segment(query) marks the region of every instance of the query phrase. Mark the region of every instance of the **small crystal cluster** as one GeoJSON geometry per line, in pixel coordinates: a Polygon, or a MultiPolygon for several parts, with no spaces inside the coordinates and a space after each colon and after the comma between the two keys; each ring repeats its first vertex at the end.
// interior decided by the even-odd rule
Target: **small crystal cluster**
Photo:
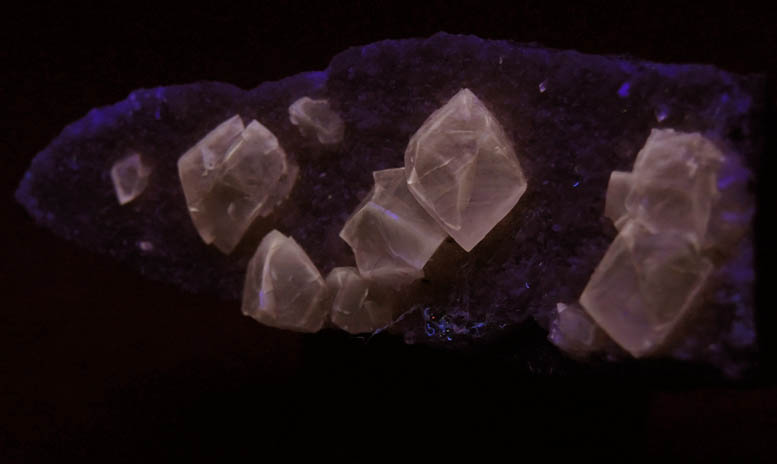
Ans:
{"type": "MultiPolygon", "coordinates": [[[[333,324],[351,333],[371,332],[391,324],[393,314],[392,302],[398,289],[422,277],[423,269],[448,234],[469,252],[513,207],[526,188],[526,182],[515,153],[498,121],[471,91],[463,89],[427,120],[411,140],[407,150],[405,167],[375,171],[373,189],[344,225],[339,235],[353,250],[357,267],[339,267],[332,270],[323,285],[318,271],[304,252],[293,240],[275,231],[265,238],[251,262],[244,295],[243,312],[268,325],[310,331],[319,330],[328,313],[333,324]],[[292,250],[280,255],[272,251],[284,245],[292,250]],[[298,266],[305,267],[304,276],[299,276],[298,266]]],[[[303,108],[308,108],[312,102],[302,99],[290,107],[293,122],[303,108]]]]}
{"type": "Polygon", "coordinates": [[[285,152],[274,135],[258,121],[254,120],[244,127],[240,116],[236,115],[220,124],[181,157],[178,162],[179,175],[192,220],[203,241],[208,244],[212,243],[224,253],[231,253],[255,219],[269,215],[277,205],[287,197],[295,183],[298,171],[297,166],[289,162],[285,152]]]}
{"type": "Polygon", "coordinates": [[[697,133],[680,133],[670,129],[660,130],[654,129],[638,154],[632,172],[613,172],[608,186],[605,215],[613,220],[619,232],[594,272],[580,298],[580,303],[597,323],[622,347],[638,358],[660,349],[675,327],[694,306],[703,287],[714,266],[706,251],[714,245],[709,236],[711,212],[719,197],[717,186],[718,170],[724,158],[720,150],[708,139],[697,133]]]}

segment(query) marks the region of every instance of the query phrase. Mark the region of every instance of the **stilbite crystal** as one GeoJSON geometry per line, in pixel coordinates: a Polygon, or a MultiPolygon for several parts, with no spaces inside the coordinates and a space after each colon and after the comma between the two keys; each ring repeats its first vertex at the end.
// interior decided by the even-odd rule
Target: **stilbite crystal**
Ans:
{"type": "Polygon", "coordinates": [[[259,216],[266,216],[288,195],[296,179],[298,168],[287,161],[287,156],[277,139],[267,128],[254,119],[245,129],[239,116],[234,116],[218,126],[181,157],[178,162],[179,174],[192,220],[203,241],[208,244],[212,243],[224,253],[230,253],[239,242],[250,225],[259,216]]]}
{"type": "Polygon", "coordinates": [[[356,268],[350,267],[335,267],[326,278],[326,282],[331,301],[331,320],[334,325],[354,334],[372,332],[389,325],[392,320],[392,310],[390,304],[385,295],[380,295],[374,284],[361,276],[356,268]]]}
{"type": "Polygon", "coordinates": [[[268,326],[307,332],[316,332],[322,327],[327,315],[327,309],[321,304],[326,295],[326,285],[321,275],[306,253],[293,238],[284,235],[275,229],[264,237],[249,264],[246,277],[242,305],[242,313],[268,326]]]}
{"type": "Polygon", "coordinates": [[[324,99],[319,99],[315,100],[306,96],[297,100],[289,106],[289,117],[292,124],[298,126],[302,134],[308,136],[315,135],[320,143],[326,145],[331,145],[339,143],[343,139],[344,131],[344,123],[338,114],[331,109],[328,100],[324,99]]]}
{"type": "Polygon", "coordinates": [[[150,168],[144,164],[138,153],[134,153],[114,163],[110,172],[118,202],[122,205],[126,204],[138,197],[144,191],[148,184],[148,178],[151,172],[150,168]]]}
{"type": "Polygon", "coordinates": [[[621,346],[635,356],[642,356],[658,350],[693,304],[714,266],[703,250],[713,206],[718,198],[717,173],[724,156],[710,141],[699,134],[654,129],[638,154],[632,173],[612,172],[608,188],[605,214],[614,221],[620,232],[595,270],[580,298],[581,304],[604,330],[621,346]]]}
{"type": "Polygon", "coordinates": [[[410,282],[423,276],[423,268],[447,235],[421,207],[410,193],[407,186],[403,167],[373,172],[374,186],[367,198],[348,220],[340,233],[340,237],[353,249],[358,269],[365,278],[382,281],[397,286],[410,282]]]}
{"type": "Polygon", "coordinates": [[[526,180],[512,145],[500,124],[473,92],[466,88],[461,90],[442,107],[433,113],[411,139],[405,154],[405,164],[408,186],[413,195],[423,207],[458,244],[467,251],[472,250],[515,205],[526,190],[526,180]]]}

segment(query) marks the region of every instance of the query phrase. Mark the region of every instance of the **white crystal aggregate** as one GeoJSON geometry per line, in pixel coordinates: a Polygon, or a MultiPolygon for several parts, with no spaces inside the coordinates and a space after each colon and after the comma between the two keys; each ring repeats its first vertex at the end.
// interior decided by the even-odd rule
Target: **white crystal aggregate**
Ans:
{"type": "Polygon", "coordinates": [[[697,304],[705,283],[714,265],[704,253],[704,246],[711,246],[709,234],[711,211],[718,199],[717,180],[718,170],[724,159],[723,154],[711,141],[699,134],[654,129],[636,158],[632,172],[612,172],[606,198],[605,215],[613,220],[619,232],[592,275],[580,298],[580,303],[597,323],[622,347],[636,357],[648,355],[660,350],[678,325],[697,304]]]}
{"type": "Polygon", "coordinates": [[[404,169],[396,168],[373,172],[374,187],[365,200],[347,221],[340,233],[340,237],[352,248],[359,271],[365,278],[381,281],[393,286],[406,284],[423,276],[423,268],[445,238],[446,234],[416,201],[407,188],[404,169]]]}
{"type": "Polygon", "coordinates": [[[178,165],[180,179],[192,220],[202,240],[207,244],[213,244],[224,253],[231,253],[255,219],[269,215],[276,206],[288,196],[296,180],[298,170],[297,166],[289,162],[285,152],[272,132],[254,119],[245,128],[240,116],[236,115],[223,122],[179,158],[178,165]]]}
{"type": "Polygon", "coordinates": [[[363,277],[355,267],[335,267],[326,278],[327,287],[331,303],[331,321],[335,326],[353,334],[373,332],[389,325],[392,321],[392,302],[389,294],[381,289],[376,283],[363,277]]]}

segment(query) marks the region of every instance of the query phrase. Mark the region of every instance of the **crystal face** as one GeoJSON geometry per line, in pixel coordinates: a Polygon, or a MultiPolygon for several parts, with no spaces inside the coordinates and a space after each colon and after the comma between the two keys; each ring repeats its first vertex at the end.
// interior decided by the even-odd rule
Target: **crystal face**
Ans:
{"type": "Polygon", "coordinates": [[[705,281],[713,269],[713,262],[703,253],[702,244],[709,244],[707,235],[712,209],[718,198],[717,173],[724,156],[710,141],[696,133],[690,134],[654,129],[638,155],[632,173],[612,172],[608,188],[605,214],[614,221],[619,233],[596,268],[580,298],[581,304],[603,329],[621,346],[635,356],[643,356],[658,349],[685,315],[694,305],[705,281]]]}
{"type": "Polygon", "coordinates": [[[134,153],[114,163],[111,169],[110,173],[118,201],[122,205],[126,204],[137,198],[144,191],[148,184],[148,179],[151,172],[151,169],[143,163],[139,153],[134,153]]]}
{"type": "Polygon", "coordinates": [[[512,145],[500,124],[480,100],[468,89],[462,89],[447,103],[431,115],[411,139],[405,154],[405,167],[408,185],[412,194],[423,207],[458,244],[467,251],[472,250],[515,205],[526,190],[527,183],[512,145]]]}
{"type": "Polygon", "coordinates": [[[323,326],[327,315],[327,308],[321,303],[326,296],[326,285],[321,275],[306,253],[293,239],[273,230],[264,237],[249,264],[245,282],[242,306],[242,313],[268,326],[306,332],[316,332],[323,326]]]}
{"type": "Polygon", "coordinates": [[[600,348],[604,341],[604,335],[601,330],[579,305],[575,304],[568,305],[563,303],[557,303],[556,308],[557,313],[548,338],[557,346],[566,352],[578,356],[585,356],[600,348]]]}
{"type": "Polygon", "coordinates": [[[359,274],[358,269],[351,267],[335,267],[326,278],[326,282],[331,301],[331,320],[334,325],[352,334],[372,332],[387,326],[392,322],[392,308],[384,291],[382,296],[380,289],[359,274]]]}
{"type": "Polygon", "coordinates": [[[289,117],[292,124],[298,126],[302,134],[308,136],[315,135],[320,143],[327,145],[336,144],[342,141],[344,133],[344,123],[338,114],[331,109],[328,100],[325,99],[315,100],[308,97],[302,97],[289,106],[289,117]]]}
{"type": "Polygon", "coordinates": [[[298,168],[287,161],[287,156],[277,139],[268,129],[255,120],[244,128],[240,116],[234,116],[218,126],[181,157],[178,162],[179,174],[192,220],[203,241],[208,244],[212,243],[224,253],[230,253],[239,242],[250,225],[258,216],[268,216],[277,204],[287,197],[295,182],[298,168]]]}
{"type": "Polygon", "coordinates": [[[353,249],[357,266],[362,276],[369,279],[384,281],[393,285],[400,285],[422,277],[423,273],[422,269],[445,238],[446,234],[423,209],[409,192],[405,179],[404,169],[397,168],[373,172],[374,186],[367,198],[348,220],[340,233],[340,237],[353,249]]]}

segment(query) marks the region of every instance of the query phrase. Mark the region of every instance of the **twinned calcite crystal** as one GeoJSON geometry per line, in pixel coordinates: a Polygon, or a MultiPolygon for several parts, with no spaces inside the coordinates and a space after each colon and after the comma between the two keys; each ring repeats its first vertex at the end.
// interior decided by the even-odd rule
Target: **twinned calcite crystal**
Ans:
{"type": "Polygon", "coordinates": [[[268,326],[305,332],[316,332],[323,326],[328,314],[328,309],[322,304],[326,296],[326,284],[319,271],[299,244],[292,238],[274,230],[264,237],[249,264],[245,282],[242,305],[242,313],[268,326]]]}
{"type": "Polygon", "coordinates": [[[236,115],[220,124],[181,157],[178,162],[179,175],[192,220],[200,236],[205,243],[214,245],[224,253],[230,253],[240,241],[248,228],[257,217],[266,216],[272,212],[275,206],[288,196],[296,180],[298,168],[287,160],[287,155],[272,132],[255,120],[244,127],[240,116],[236,115]]]}
{"type": "Polygon", "coordinates": [[[335,267],[327,276],[326,281],[331,303],[331,320],[334,325],[348,332],[356,334],[373,332],[389,325],[392,321],[391,295],[374,282],[368,280],[361,276],[356,268],[350,267],[335,267]]]}
{"type": "Polygon", "coordinates": [[[129,203],[136,198],[146,189],[151,172],[151,168],[143,163],[141,157],[137,152],[132,154],[115,162],[111,168],[110,173],[118,202],[122,205],[129,203]]]}
{"type": "Polygon", "coordinates": [[[345,127],[343,121],[337,113],[331,109],[329,101],[325,99],[312,99],[306,96],[297,100],[289,106],[289,116],[291,123],[299,127],[301,133],[306,136],[314,136],[321,144],[328,145],[333,145],[339,143],[343,139],[345,127]]]}
{"type": "Polygon", "coordinates": [[[512,145],[500,123],[473,92],[466,88],[461,90],[430,116],[412,137],[405,153],[405,164],[408,186],[413,195],[423,207],[465,251],[471,251],[516,204],[527,188],[526,180],[512,145]]]}
{"type": "Polygon", "coordinates": [[[447,235],[418,203],[408,190],[403,167],[373,172],[374,186],[366,199],[346,222],[339,236],[352,248],[359,271],[364,277],[397,286],[411,282],[423,276],[423,268],[447,235]]]}
{"type": "Polygon", "coordinates": [[[614,221],[619,233],[596,268],[580,298],[582,306],[614,340],[634,356],[642,356],[658,350],[687,313],[699,303],[698,298],[714,266],[704,248],[712,210],[720,195],[717,188],[718,170],[725,157],[713,143],[698,133],[682,133],[669,129],[653,131],[638,154],[631,173],[613,172],[608,188],[605,214],[614,221]]]}

